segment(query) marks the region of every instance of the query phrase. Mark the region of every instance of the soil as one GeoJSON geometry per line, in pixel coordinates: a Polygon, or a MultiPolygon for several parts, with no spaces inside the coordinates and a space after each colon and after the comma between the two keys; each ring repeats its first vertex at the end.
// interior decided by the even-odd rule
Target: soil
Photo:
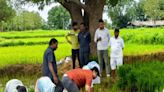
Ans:
{"type": "MultiPolygon", "coordinates": [[[[3,76],[8,76],[23,75],[33,75],[40,76],[41,74],[41,68],[42,70],[41,66],[43,65],[39,64],[20,64],[16,65],[13,65],[7,66],[1,69],[0,70],[0,74],[1,78],[3,76]]],[[[124,56],[124,63],[127,64],[132,64],[137,62],[141,62],[142,64],[142,62],[155,61],[164,61],[164,52],[157,52],[159,53],[154,53],[145,55],[131,56],[124,56]]],[[[58,67],[59,75],[64,75],[62,74],[69,70],[72,69],[72,64],[70,61],[69,63],[65,63],[59,66],[58,67]]]]}

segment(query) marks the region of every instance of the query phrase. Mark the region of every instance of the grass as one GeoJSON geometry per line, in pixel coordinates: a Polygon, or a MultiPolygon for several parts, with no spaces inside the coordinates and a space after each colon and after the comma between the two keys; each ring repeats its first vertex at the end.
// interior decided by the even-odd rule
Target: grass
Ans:
{"type": "MultiPolygon", "coordinates": [[[[33,46],[19,46],[5,47],[1,47],[0,49],[0,53],[1,57],[0,58],[0,62],[4,62],[2,63],[0,63],[0,67],[1,67],[14,64],[31,64],[42,63],[43,54],[45,50],[47,47],[47,45],[35,45],[33,46]]],[[[124,50],[124,55],[128,56],[133,55],[140,55],[152,53],[163,51],[164,51],[164,46],[162,45],[143,45],[129,44],[124,45],[126,46],[124,50]]],[[[71,46],[67,43],[63,44],[59,44],[57,51],[55,52],[56,56],[56,58],[58,61],[62,58],[66,56],[71,56],[71,46]]]]}
{"type": "MultiPolygon", "coordinates": [[[[33,64],[40,63],[42,62],[43,54],[46,49],[49,46],[47,45],[35,45],[33,46],[22,46],[6,47],[1,47],[0,50],[1,51],[0,54],[1,55],[0,60],[1,64],[0,62],[0,67],[8,65],[17,64],[30,64],[28,63],[33,64]]],[[[67,44],[59,44],[57,51],[55,52],[56,56],[56,59],[59,60],[64,57],[66,56],[70,56],[71,54],[71,46],[67,44]]]]}
{"type": "MultiPolygon", "coordinates": [[[[29,45],[37,45],[48,44],[50,39],[51,39],[51,37],[48,37],[44,38],[27,38],[29,39],[25,38],[11,39],[2,39],[2,41],[0,41],[0,46],[3,47],[10,46],[14,46],[29,45]]],[[[53,37],[56,38],[59,42],[60,43],[66,43],[66,41],[65,37],[53,37]]]]}
{"type": "Polygon", "coordinates": [[[118,71],[118,77],[119,79],[117,83],[118,83],[118,88],[125,91],[126,92],[131,92],[129,91],[134,92],[134,91],[137,92],[162,92],[162,91],[164,87],[164,76],[163,72],[164,68],[164,62],[159,62],[155,61],[153,62],[145,63],[141,64],[139,63],[131,65],[125,65],[120,67],[118,71]]]}
{"type": "Polygon", "coordinates": [[[1,32],[0,34],[0,38],[12,39],[15,38],[29,38],[44,37],[52,37],[59,36],[63,36],[69,31],[65,30],[32,30],[30,31],[17,31],[5,32],[1,32]]]}
{"type": "MultiPolygon", "coordinates": [[[[64,36],[66,35],[68,31],[64,30],[53,30],[49,31],[37,30],[35,31],[26,31],[20,32],[16,31],[10,32],[0,32],[0,68],[2,68],[9,65],[18,64],[35,64],[42,63],[43,54],[48,45],[48,41],[52,38],[57,38],[59,42],[59,45],[57,51],[55,51],[57,61],[61,60],[60,59],[71,55],[71,47],[66,41],[64,36]]],[[[120,33],[121,37],[124,39],[125,43],[125,47],[123,52],[125,56],[129,56],[140,55],[149,54],[159,52],[164,52],[164,29],[162,28],[140,28],[136,29],[122,29],[120,33]]],[[[39,76],[33,75],[28,76],[24,75],[18,76],[20,75],[16,76],[5,76],[0,78],[0,92],[5,92],[3,91],[2,91],[5,85],[4,84],[10,79],[17,78],[21,80],[27,85],[30,90],[29,92],[34,92],[33,90],[35,82],[39,76]],[[2,86],[1,88],[1,84],[3,84],[2,86]]],[[[119,89],[117,84],[113,84],[109,83],[110,79],[106,78],[103,78],[102,83],[101,85],[96,85],[95,88],[95,92],[118,92],[119,89]]],[[[151,64],[143,64],[145,65],[141,66],[136,65],[134,71],[139,71],[142,69],[143,75],[145,72],[143,67],[150,69],[149,73],[151,73],[150,71],[153,71],[149,65],[151,66],[151,64]]],[[[125,85],[125,87],[129,87],[130,84],[125,85]]],[[[113,31],[111,29],[111,35],[113,35],[113,31]]],[[[130,83],[131,79],[128,79],[129,83],[130,83]]],[[[159,64],[158,66],[162,66],[162,63],[161,65],[159,64]]],[[[156,73],[160,73],[158,72],[153,72],[156,73]]],[[[129,67],[127,66],[125,65],[125,67],[129,67]]],[[[143,76],[141,77],[145,77],[147,76],[143,76]]],[[[145,78],[146,82],[148,82],[145,78]]]]}

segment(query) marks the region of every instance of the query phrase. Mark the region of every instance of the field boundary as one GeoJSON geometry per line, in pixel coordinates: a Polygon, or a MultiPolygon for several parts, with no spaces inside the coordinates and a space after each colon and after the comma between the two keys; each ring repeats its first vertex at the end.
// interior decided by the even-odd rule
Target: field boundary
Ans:
{"type": "MultiPolygon", "coordinates": [[[[0,74],[1,74],[0,76],[8,76],[23,75],[41,75],[41,66],[43,65],[39,64],[19,64],[17,65],[12,65],[4,67],[0,69],[0,74]]],[[[124,64],[134,64],[140,62],[138,63],[153,61],[159,61],[163,62],[164,60],[164,52],[157,52],[159,53],[155,53],[143,55],[129,56],[124,56],[124,64]]],[[[69,70],[68,68],[72,67],[71,66],[71,62],[68,64],[61,65],[59,69],[60,73],[62,72],[63,74],[63,70],[69,70]]]]}

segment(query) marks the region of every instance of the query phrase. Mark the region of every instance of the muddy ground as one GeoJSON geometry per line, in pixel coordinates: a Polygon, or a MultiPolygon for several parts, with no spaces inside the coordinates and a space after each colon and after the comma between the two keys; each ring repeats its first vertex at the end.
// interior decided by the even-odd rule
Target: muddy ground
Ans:
{"type": "MultiPolygon", "coordinates": [[[[1,69],[0,70],[0,74],[1,78],[3,76],[9,76],[24,75],[33,75],[40,76],[41,74],[41,64],[20,64],[16,65],[13,65],[5,67],[1,69]]],[[[157,61],[164,61],[164,52],[157,52],[159,53],[154,53],[145,55],[131,56],[124,56],[124,63],[127,64],[132,64],[138,62],[142,62],[157,61]]],[[[69,63],[65,63],[59,66],[58,65],[59,72],[60,70],[59,75],[61,75],[68,70],[69,70],[73,67],[70,65],[72,65],[70,61],[69,63]]]]}

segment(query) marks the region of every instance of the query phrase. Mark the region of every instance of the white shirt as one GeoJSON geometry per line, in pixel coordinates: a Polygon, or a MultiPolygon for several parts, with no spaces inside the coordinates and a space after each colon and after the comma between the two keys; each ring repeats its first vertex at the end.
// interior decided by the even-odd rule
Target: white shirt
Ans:
{"type": "MultiPolygon", "coordinates": [[[[100,68],[99,64],[95,61],[91,61],[93,62],[89,62],[87,65],[83,66],[83,70],[84,69],[88,70],[94,68],[95,67],[99,68],[98,69],[100,73],[100,68]]],[[[98,75],[96,78],[92,80],[92,84],[91,87],[93,87],[93,84],[100,84],[101,80],[100,82],[100,77],[98,75]]]]}
{"type": "Polygon", "coordinates": [[[11,79],[13,80],[8,81],[5,88],[5,92],[18,92],[16,88],[18,87],[16,86],[23,86],[23,84],[20,80],[16,79],[11,79]]]}
{"type": "Polygon", "coordinates": [[[40,77],[42,78],[38,79],[37,84],[36,82],[35,92],[54,92],[55,90],[56,85],[53,83],[49,77],[40,77]]]}
{"type": "Polygon", "coordinates": [[[110,57],[117,57],[115,58],[123,57],[123,53],[122,50],[124,47],[124,42],[122,38],[118,37],[117,39],[114,37],[113,36],[110,40],[110,43],[109,44],[111,48],[111,52],[110,57]]]}
{"type": "Polygon", "coordinates": [[[107,28],[105,28],[102,30],[101,30],[98,28],[95,33],[94,41],[98,44],[97,45],[97,50],[107,50],[108,48],[108,46],[110,38],[110,34],[107,28]],[[101,36],[101,41],[99,41],[97,42],[97,39],[100,38],[101,36]]]}

